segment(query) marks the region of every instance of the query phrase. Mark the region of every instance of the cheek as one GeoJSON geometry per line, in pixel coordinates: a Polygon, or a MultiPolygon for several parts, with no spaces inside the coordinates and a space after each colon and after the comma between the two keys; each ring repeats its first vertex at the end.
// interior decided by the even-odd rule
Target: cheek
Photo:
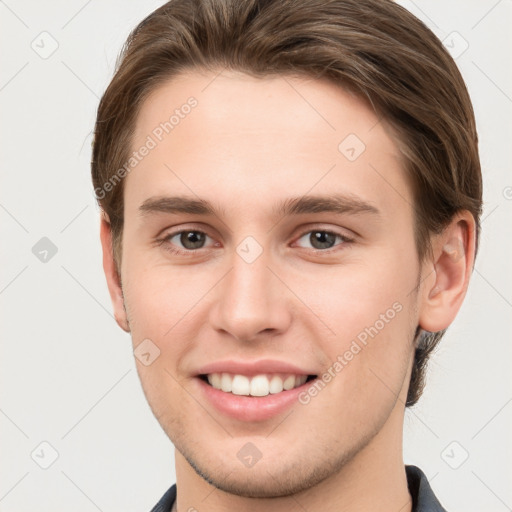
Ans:
{"type": "Polygon", "coordinates": [[[148,401],[157,417],[164,415],[172,419],[180,416],[175,403],[170,397],[182,396],[182,383],[184,372],[180,365],[194,349],[195,340],[199,338],[198,334],[205,324],[204,313],[208,290],[214,286],[216,279],[212,272],[181,268],[172,268],[165,264],[152,265],[143,257],[138,258],[134,250],[130,259],[126,259],[125,276],[123,288],[134,351],[145,340],[149,340],[155,345],[158,356],[148,367],[136,360],[137,370],[148,401]]]}
{"type": "Polygon", "coordinates": [[[411,262],[401,261],[401,254],[394,254],[375,251],[360,261],[351,261],[345,265],[319,267],[284,275],[287,282],[307,308],[303,311],[311,317],[314,312],[329,328],[329,338],[334,338],[338,344],[357,337],[360,333],[363,339],[365,329],[375,325],[379,331],[390,331],[389,325],[401,322],[410,315],[401,312],[411,300],[417,279],[417,270],[411,262]]]}
{"type": "MultiPolygon", "coordinates": [[[[154,265],[136,257],[128,261],[125,268],[127,276],[123,285],[123,289],[129,320],[133,322],[132,336],[154,338],[160,340],[164,343],[175,335],[181,326],[180,324],[186,319],[186,323],[190,323],[190,318],[194,316],[196,307],[207,290],[207,282],[208,276],[203,272],[169,267],[164,264],[154,265]]],[[[139,340],[134,339],[134,343],[139,340]]]]}
{"type": "MultiPolygon", "coordinates": [[[[390,254],[388,258],[374,259],[381,264],[353,266],[331,277],[329,288],[321,294],[317,293],[315,303],[310,305],[312,309],[320,312],[321,319],[336,333],[322,340],[323,350],[330,356],[326,370],[335,375],[332,390],[337,394],[345,396],[347,404],[354,414],[367,414],[369,404],[373,404],[377,409],[387,402],[395,400],[402,387],[411,352],[411,341],[416,326],[415,321],[417,317],[416,297],[413,291],[417,281],[417,270],[414,264],[402,262],[402,255],[398,251],[394,255],[390,254]],[[356,401],[349,399],[356,396],[362,399],[356,401]]],[[[309,293],[304,287],[303,294],[309,293]]]]}
{"type": "Polygon", "coordinates": [[[156,418],[171,431],[181,431],[179,424],[186,410],[194,410],[194,403],[188,404],[188,398],[183,393],[183,373],[179,366],[180,362],[193,347],[197,327],[202,325],[200,321],[195,319],[199,308],[195,307],[205,292],[183,276],[182,272],[163,267],[152,267],[142,264],[138,266],[133,258],[126,266],[126,278],[123,288],[131,332],[133,347],[136,353],[139,345],[150,340],[158,356],[148,365],[136,358],[137,371],[147,400],[156,418]],[[174,400],[170,397],[181,397],[181,401],[174,400]]]}
{"type": "Polygon", "coordinates": [[[340,317],[337,326],[341,334],[335,339],[324,343],[322,348],[329,356],[329,362],[319,379],[326,382],[325,389],[318,393],[313,389],[312,397],[318,394],[318,398],[311,398],[310,410],[313,416],[328,417],[340,432],[358,439],[362,432],[368,432],[380,428],[394,408],[406,382],[410,354],[409,341],[411,334],[410,310],[407,305],[395,302],[388,308],[381,309],[375,305],[375,311],[382,311],[383,317],[369,315],[368,312],[358,312],[359,318],[355,325],[346,328],[356,335],[345,334],[343,327],[348,325],[352,320],[350,313],[340,317]],[[365,315],[368,321],[364,321],[365,315]]]}

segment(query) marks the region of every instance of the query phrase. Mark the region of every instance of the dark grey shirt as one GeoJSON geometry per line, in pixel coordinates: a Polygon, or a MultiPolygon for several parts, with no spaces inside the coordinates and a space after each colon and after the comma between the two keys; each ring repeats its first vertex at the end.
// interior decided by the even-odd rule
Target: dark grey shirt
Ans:
{"type": "MultiPolygon", "coordinates": [[[[405,465],[409,491],[413,501],[412,512],[446,512],[446,511],[435,496],[426,476],[421,469],[413,465],[405,465]]],[[[176,499],[176,484],[173,484],[150,512],[170,512],[176,499]]]]}

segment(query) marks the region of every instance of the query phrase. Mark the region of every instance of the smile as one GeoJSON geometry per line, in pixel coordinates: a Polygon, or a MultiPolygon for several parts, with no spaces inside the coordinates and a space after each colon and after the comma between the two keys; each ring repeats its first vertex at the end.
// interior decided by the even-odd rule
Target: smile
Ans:
{"type": "Polygon", "coordinates": [[[221,391],[237,395],[246,396],[263,397],[272,394],[276,394],[296,388],[315,378],[315,375],[273,374],[261,374],[250,376],[239,374],[223,373],[212,373],[200,376],[201,379],[208,383],[214,388],[221,391]]]}

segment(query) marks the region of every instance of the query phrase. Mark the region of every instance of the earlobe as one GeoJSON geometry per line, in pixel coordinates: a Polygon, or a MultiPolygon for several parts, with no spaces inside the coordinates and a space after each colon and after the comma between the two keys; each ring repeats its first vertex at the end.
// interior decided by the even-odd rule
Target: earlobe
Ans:
{"type": "Polygon", "coordinates": [[[475,220],[469,211],[458,213],[442,233],[433,239],[433,254],[434,260],[429,263],[433,265],[432,278],[425,280],[425,284],[420,312],[419,323],[420,327],[426,331],[435,332],[446,329],[453,321],[461,306],[466,293],[473,266],[475,250],[475,220]]]}
{"type": "Polygon", "coordinates": [[[112,243],[112,236],[110,223],[106,214],[102,213],[100,232],[100,236],[103,254],[103,267],[113,307],[115,320],[124,331],[130,332],[129,325],[124,304],[123,294],[120,280],[120,276],[113,256],[112,243]]]}

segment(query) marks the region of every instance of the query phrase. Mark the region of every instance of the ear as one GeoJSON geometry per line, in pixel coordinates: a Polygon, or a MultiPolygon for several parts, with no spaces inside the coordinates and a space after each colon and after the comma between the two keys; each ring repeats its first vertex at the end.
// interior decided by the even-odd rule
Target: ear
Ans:
{"type": "Polygon", "coordinates": [[[419,319],[419,326],[426,331],[435,332],[446,329],[453,321],[461,306],[467,290],[474,263],[475,253],[475,220],[469,211],[464,210],[455,216],[450,223],[440,235],[436,235],[432,241],[433,257],[428,266],[424,269],[425,275],[430,274],[425,280],[422,292],[422,301],[419,319]]]}
{"type": "Polygon", "coordinates": [[[106,214],[102,212],[100,231],[100,235],[103,254],[103,266],[113,307],[115,320],[121,328],[127,332],[130,332],[129,326],[126,313],[120,278],[113,255],[111,226],[106,214]]]}

